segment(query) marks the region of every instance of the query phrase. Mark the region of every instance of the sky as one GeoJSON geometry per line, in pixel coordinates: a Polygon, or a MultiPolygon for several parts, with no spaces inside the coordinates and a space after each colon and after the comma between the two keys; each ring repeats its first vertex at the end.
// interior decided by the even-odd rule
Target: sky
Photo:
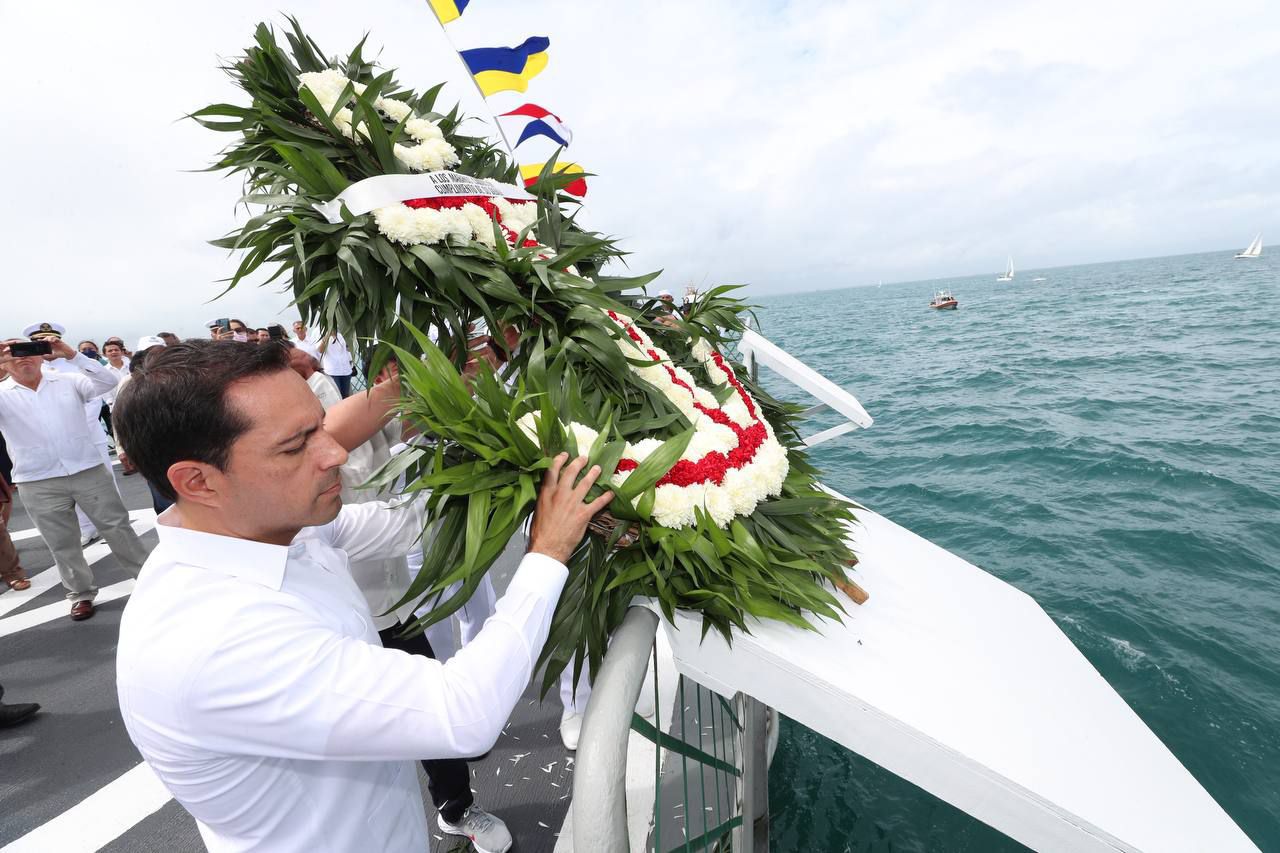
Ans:
{"type": "Polygon", "coordinates": [[[345,53],[362,35],[404,84],[423,89],[446,80],[444,102],[483,117],[487,111],[452,49],[517,44],[531,34],[550,37],[550,62],[526,96],[559,115],[576,133],[569,157],[595,173],[580,222],[621,239],[633,272],[666,269],[659,285],[680,293],[685,284],[742,283],[757,295],[998,272],[1012,253],[1021,271],[1079,263],[1241,248],[1259,231],[1279,235],[1280,127],[1280,7],[1260,2],[852,2],[472,0],[464,17],[442,32],[424,1],[230,0],[204,5],[138,0],[122,3],[0,1],[0,27],[10,80],[0,139],[8,201],[0,215],[7,259],[0,314],[9,335],[32,321],[62,321],[74,339],[171,331],[202,335],[205,320],[229,315],[258,326],[297,318],[279,290],[244,285],[211,304],[237,259],[206,244],[240,222],[238,180],[201,171],[231,139],[182,118],[207,103],[245,100],[217,66],[246,47],[258,20],[281,24],[290,11],[329,54],[345,53]]]}

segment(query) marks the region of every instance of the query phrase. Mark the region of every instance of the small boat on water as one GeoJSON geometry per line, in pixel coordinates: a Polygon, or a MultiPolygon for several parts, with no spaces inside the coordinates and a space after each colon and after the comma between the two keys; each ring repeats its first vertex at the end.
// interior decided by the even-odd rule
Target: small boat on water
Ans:
{"type": "Polygon", "coordinates": [[[944,289],[936,292],[929,306],[931,309],[939,309],[954,310],[958,308],[958,301],[949,290],[944,289]]]}
{"type": "Polygon", "coordinates": [[[1237,259],[1256,258],[1261,256],[1262,246],[1261,234],[1259,233],[1245,250],[1233,256],[1237,259]]]}
{"type": "Polygon", "coordinates": [[[998,282],[1003,282],[1012,281],[1015,276],[1015,272],[1014,263],[1011,256],[1009,256],[1006,271],[995,280],[998,282]]]}

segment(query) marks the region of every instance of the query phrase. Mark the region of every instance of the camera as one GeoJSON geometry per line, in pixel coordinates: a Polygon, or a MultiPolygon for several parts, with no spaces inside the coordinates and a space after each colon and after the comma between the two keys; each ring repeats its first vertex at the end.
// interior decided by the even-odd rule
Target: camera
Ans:
{"type": "Polygon", "coordinates": [[[15,342],[9,345],[10,356],[15,358],[22,357],[52,355],[52,344],[48,341],[31,341],[29,342],[15,342]]]}

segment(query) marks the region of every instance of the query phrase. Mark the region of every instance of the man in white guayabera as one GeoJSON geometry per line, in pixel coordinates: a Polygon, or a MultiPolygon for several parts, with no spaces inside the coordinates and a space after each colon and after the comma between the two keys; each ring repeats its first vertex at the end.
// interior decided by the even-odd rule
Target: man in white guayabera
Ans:
{"type": "Polygon", "coordinates": [[[43,341],[9,340],[0,345],[0,361],[11,376],[0,384],[0,428],[14,463],[13,482],[19,487],[24,505],[54,557],[71,606],[70,619],[79,621],[93,617],[97,587],[82,548],[77,508],[82,509],[104,538],[123,569],[136,574],[148,553],[129,523],[130,519],[103,454],[90,430],[102,431],[96,420],[86,417],[86,405],[117,386],[117,377],[96,360],[74,350],[57,335],[43,341]],[[55,359],[65,359],[70,370],[46,371],[43,366],[55,359]]]}
{"type": "MultiPolygon", "coordinates": [[[[165,786],[195,818],[209,851],[427,851],[431,845],[414,759],[470,757],[490,750],[528,682],[567,575],[564,563],[610,495],[584,502],[600,470],[562,455],[551,462],[539,497],[527,553],[481,634],[447,664],[380,646],[369,607],[348,571],[348,563],[404,554],[422,530],[422,502],[341,505],[339,470],[348,453],[386,423],[400,389],[390,380],[325,411],[302,379],[288,367],[286,348],[194,339],[154,354],[120,394],[115,407],[116,428],[141,473],[177,503],[158,519],[159,543],[144,567],[121,622],[116,680],[123,720],[134,743],[165,786]]],[[[507,850],[511,837],[467,816],[454,825],[437,818],[443,831],[467,835],[481,851],[507,850]]]]}

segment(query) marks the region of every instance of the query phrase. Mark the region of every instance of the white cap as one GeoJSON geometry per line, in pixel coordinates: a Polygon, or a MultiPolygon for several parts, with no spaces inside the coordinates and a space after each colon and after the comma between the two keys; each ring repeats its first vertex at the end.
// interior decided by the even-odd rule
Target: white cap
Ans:
{"type": "Polygon", "coordinates": [[[24,328],[23,335],[30,338],[33,336],[46,337],[55,337],[60,338],[66,332],[65,328],[62,324],[45,322],[31,324],[24,328]]]}
{"type": "Polygon", "coordinates": [[[162,338],[152,335],[140,337],[134,352],[140,352],[150,347],[157,346],[163,347],[166,346],[165,342],[162,338]]]}
{"type": "Polygon", "coordinates": [[[669,291],[664,289],[657,293],[658,298],[668,297],[669,298],[673,298],[673,294],[669,291]]]}
{"type": "Polygon", "coordinates": [[[214,319],[206,322],[205,327],[211,329],[219,326],[218,320],[214,319]]]}

